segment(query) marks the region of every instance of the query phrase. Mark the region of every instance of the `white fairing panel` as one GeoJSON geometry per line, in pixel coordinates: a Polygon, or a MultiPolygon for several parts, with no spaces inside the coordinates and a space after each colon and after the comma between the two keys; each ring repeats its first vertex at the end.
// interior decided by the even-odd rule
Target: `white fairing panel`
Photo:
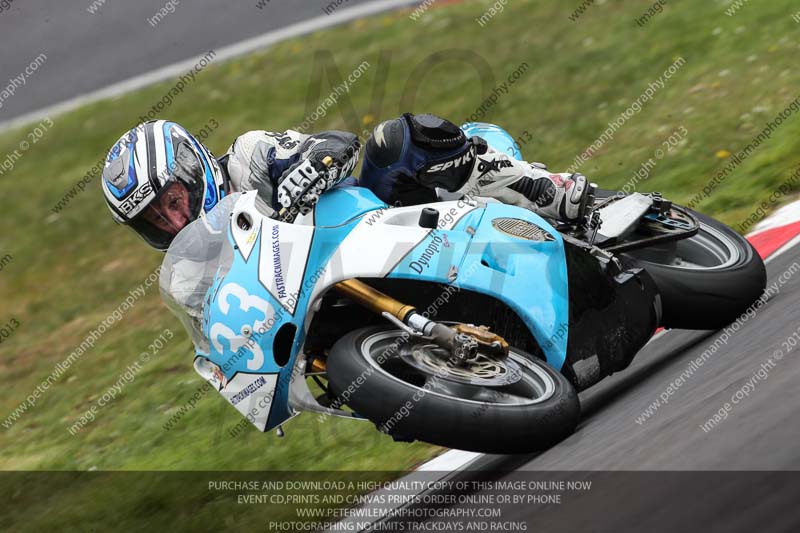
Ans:
{"type": "Polygon", "coordinates": [[[238,249],[246,262],[248,261],[256,242],[261,229],[261,225],[260,220],[253,220],[250,228],[242,228],[237,222],[237,218],[242,212],[253,213],[258,213],[255,203],[257,196],[254,194],[243,194],[233,210],[231,218],[233,222],[231,226],[232,235],[238,249]]]}
{"type": "Polygon", "coordinates": [[[278,374],[260,374],[238,373],[229,382],[224,376],[221,369],[205,357],[197,356],[194,362],[195,371],[204,379],[250,422],[261,431],[265,431],[269,416],[273,398],[278,379],[278,374]]]}
{"type": "Polygon", "coordinates": [[[226,400],[230,403],[249,421],[261,431],[265,431],[269,416],[273,397],[278,378],[278,374],[250,374],[238,373],[220,392],[226,400]]]}
{"type": "Polygon", "coordinates": [[[418,226],[419,215],[423,208],[432,207],[440,213],[439,229],[450,230],[467,214],[477,208],[473,203],[461,202],[439,202],[430,204],[380,210],[365,214],[357,225],[350,233],[333,254],[324,273],[315,285],[311,300],[313,301],[329,286],[340,281],[357,277],[384,277],[390,273],[404,257],[423,241],[434,230],[418,226]]]}
{"type": "Polygon", "coordinates": [[[231,217],[232,235],[240,254],[248,262],[260,235],[260,246],[258,271],[259,281],[270,293],[290,314],[294,314],[299,292],[309,253],[314,231],[313,227],[279,222],[266,216],[259,207],[257,193],[244,193],[233,211],[231,217]],[[244,229],[239,222],[239,217],[244,214],[247,218],[244,229]]]}
{"type": "Polygon", "coordinates": [[[290,314],[294,314],[302,281],[306,268],[314,230],[310,227],[287,224],[263,218],[259,270],[259,279],[264,286],[272,295],[290,314]]]}

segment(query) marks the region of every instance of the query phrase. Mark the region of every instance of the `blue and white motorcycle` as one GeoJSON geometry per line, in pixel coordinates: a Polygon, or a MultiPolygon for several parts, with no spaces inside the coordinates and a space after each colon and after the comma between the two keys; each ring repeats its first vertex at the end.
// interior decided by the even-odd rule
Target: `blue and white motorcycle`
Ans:
{"type": "Polygon", "coordinates": [[[282,430],[281,425],[303,410],[369,421],[398,440],[419,440],[454,448],[495,453],[521,453],[543,448],[570,434],[579,422],[578,392],[626,367],[659,326],[712,330],[730,322],[762,293],[765,282],[764,264],[746,240],[719,222],[668,202],[657,194],[595,194],[588,217],[576,225],[558,225],[522,208],[476,198],[390,209],[365,188],[345,187],[326,192],[312,210],[296,216],[283,212],[277,221],[254,191],[227,197],[205,218],[182,231],[167,254],[163,282],[193,335],[197,351],[194,368],[260,431],[282,430]]]}

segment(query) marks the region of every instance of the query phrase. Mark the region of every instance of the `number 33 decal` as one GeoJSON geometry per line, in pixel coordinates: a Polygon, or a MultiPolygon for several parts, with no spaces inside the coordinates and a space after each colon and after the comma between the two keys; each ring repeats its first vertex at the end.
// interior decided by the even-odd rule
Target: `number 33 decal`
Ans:
{"type": "Polygon", "coordinates": [[[212,324],[209,333],[211,342],[219,353],[223,353],[224,349],[219,341],[220,336],[229,342],[230,350],[237,354],[244,346],[252,352],[253,357],[247,361],[247,369],[252,370],[258,370],[263,366],[265,357],[257,341],[257,337],[268,329],[266,325],[267,320],[274,316],[274,309],[268,302],[257,296],[249,294],[246,289],[235,283],[227,283],[219,292],[217,299],[220,310],[224,315],[228,315],[231,305],[228,300],[231,295],[239,300],[239,309],[244,312],[254,309],[262,313],[263,319],[255,321],[251,327],[254,338],[248,338],[233,331],[223,323],[219,322],[212,324]]]}

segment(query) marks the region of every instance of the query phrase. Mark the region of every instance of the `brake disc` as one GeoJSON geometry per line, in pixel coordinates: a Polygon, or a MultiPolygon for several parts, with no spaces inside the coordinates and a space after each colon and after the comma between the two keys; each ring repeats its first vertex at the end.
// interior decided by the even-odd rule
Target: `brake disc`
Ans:
{"type": "Polygon", "coordinates": [[[522,369],[517,363],[507,357],[500,359],[480,352],[472,359],[461,365],[457,365],[448,361],[448,352],[444,349],[432,344],[413,346],[403,352],[399,357],[408,365],[428,375],[459,383],[479,386],[496,387],[510,385],[519,381],[522,377],[522,369]]]}

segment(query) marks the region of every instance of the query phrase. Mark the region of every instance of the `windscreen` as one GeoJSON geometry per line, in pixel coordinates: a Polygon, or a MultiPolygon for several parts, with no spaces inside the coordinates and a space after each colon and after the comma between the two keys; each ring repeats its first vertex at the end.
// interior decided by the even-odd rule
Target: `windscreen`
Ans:
{"type": "Polygon", "coordinates": [[[179,318],[189,333],[198,354],[209,354],[208,341],[202,331],[203,304],[207,293],[217,276],[225,276],[232,262],[232,250],[227,240],[228,226],[231,211],[241,194],[237,193],[227,196],[203,217],[186,226],[175,238],[167,251],[161,268],[160,279],[160,289],[164,302],[179,318]]]}

